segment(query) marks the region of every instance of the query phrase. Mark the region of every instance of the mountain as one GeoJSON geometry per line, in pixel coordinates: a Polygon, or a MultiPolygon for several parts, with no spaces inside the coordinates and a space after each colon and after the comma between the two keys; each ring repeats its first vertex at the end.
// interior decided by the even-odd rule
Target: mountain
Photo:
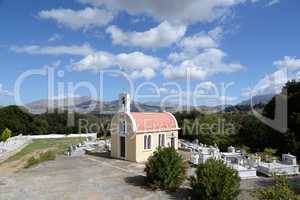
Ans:
{"type": "MultiPolygon", "coordinates": [[[[275,94],[267,94],[265,95],[258,95],[253,97],[252,99],[253,105],[262,104],[266,104],[272,99],[275,94]]],[[[241,105],[243,106],[247,105],[251,105],[251,99],[250,99],[243,101],[237,105],[241,105]]]]}
{"type": "Polygon", "coordinates": [[[45,99],[32,102],[25,105],[28,110],[33,113],[38,114],[43,113],[50,109],[70,109],[76,107],[78,106],[76,105],[81,105],[83,106],[79,106],[83,108],[85,103],[89,102],[89,104],[95,103],[97,102],[90,97],[85,96],[81,97],[67,98],[55,99],[51,100],[45,99]]]}
{"type": "MultiPolygon", "coordinates": [[[[32,113],[37,114],[41,114],[46,112],[51,109],[73,110],[79,113],[104,114],[112,114],[118,111],[118,100],[108,101],[101,101],[91,97],[83,96],[84,97],[79,97],[59,99],[55,99],[49,101],[45,99],[36,101],[26,104],[26,108],[32,113]]],[[[188,108],[185,106],[179,105],[172,103],[166,103],[162,104],[159,102],[131,102],[131,111],[136,112],[159,112],[163,111],[174,112],[186,110],[188,108]]],[[[196,109],[204,113],[215,113],[220,111],[225,107],[219,106],[208,106],[203,105],[199,106],[189,106],[190,110],[196,109]]],[[[228,105],[224,106],[227,107],[228,105]]]]}
{"type": "MultiPolygon", "coordinates": [[[[88,97],[79,97],[59,99],[52,100],[48,101],[49,100],[40,100],[36,101],[26,104],[27,109],[31,112],[35,114],[40,114],[45,112],[50,109],[72,110],[81,113],[104,114],[110,114],[114,113],[118,111],[118,100],[110,101],[100,101],[94,98],[88,97]]],[[[175,110],[173,106],[160,107],[159,104],[153,105],[155,104],[151,104],[136,102],[131,102],[131,111],[155,112],[164,111],[162,110],[170,111],[175,110]]]]}

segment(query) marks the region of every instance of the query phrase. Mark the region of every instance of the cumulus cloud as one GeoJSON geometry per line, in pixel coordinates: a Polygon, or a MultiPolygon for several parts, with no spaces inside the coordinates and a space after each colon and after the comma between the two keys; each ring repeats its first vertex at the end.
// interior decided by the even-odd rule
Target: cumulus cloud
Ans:
{"type": "Polygon", "coordinates": [[[185,35],[186,30],[186,26],[182,25],[171,25],[169,22],[165,21],[155,27],[143,32],[124,32],[115,26],[111,26],[107,28],[106,32],[110,34],[112,39],[113,43],[126,46],[132,46],[146,48],[155,48],[166,47],[177,41],[185,35]]]}
{"type": "Polygon", "coordinates": [[[293,71],[296,70],[300,70],[300,59],[298,59],[295,57],[285,56],[283,59],[279,60],[273,62],[273,65],[280,69],[281,68],[288,68],[288,69],[293,71]]]}
{"type": "Polygon", "coordinates": [[[107,10],[87,7],[87,8],[81,10],[63,9],[62,8],[58,9],[47,10],[43,10],[38,13],[38,16],[44,19],[50,19],[54,20],[59,24],[76,30],[82,28],[87,29],[93,27],[100,27],[108,24],[113,18],[113,14],[107,10]]]}
{"type": "Polygon", "coordinates": [[[163,71],[164,77],[170,79],[186,79],[189,73],[190,78],[203,80],[212,75],[220,73],[229,73],[238,71],[244,68],[240,63],[228,63],[224,62],[224,58],[226,57],[226,53],[219,49],[213,48],[209,48],[211,49],[206,49],[201,53],[194,57],[185,60],[175,66],[168,65],[163,71]]]}
{"type": "Polygon", "coordinates": [[[277,69],[276,71],[270,74],[268,74],[260,80],[258,82],[253,88],[248,87],[250,88],[243,89],[242,94],[242,96],[255,96],[255,95],[280,93],[283,87],[287,81],[300,78],[300,60],[295,57],[293,57],[285,56],[284,58],[273,62],[273,64],[277,69]]]}
{"type": "Polygon", "coordinates": [[[217,47],[218,46],[216,42],[213,38],[208,35],[203,33],[200,33],[189,37],[185,37],[180,43],[179,46],[184,49],[187,50],[193,50],[209,48],[217,47]]]}
{"type": "Polygon", "coordinates": [[[202,50],[212,48],[216,48],[219,46],[219,42],[221,38],[223,32],[222,28],[218,26],[212,30],[207,32],[200,32],[196,34],[189,36],[185,37],[178,43],[178,47],[179,47],[181,51],[179,52],[171,52],[168,57],[168,59],[174,63],[185,60],[185,59],[189,59],[198,55],[202,50]]]}
{"type": "Polygon", "coordinates": [[[131,15],[140,15],[145,14],[152,17],[158,21],[162,21],[166,20],[170,22],[192,23],[199,22],[208,22],[223,16],[229,13],[232,7],[243,3],[247,0],[191,0],[187,1],[177,0],[151,0],[153,1],[145,0],[138,0],[140,1],[132,0],[123,1],[119,0],[77,0],[79,2],[101,7],[105,6],[107,8],[114,11],[125,11],[131,15]]]}
{"type": "Polygon", "coordinates": [[[287,70],[283,69],[281,69],[272,73],[265,76],[265,77],[258,81],[258,83],[252,88],[244,91],[243,95],[253,96],[265,94],[275,94],[280,92],[282,88],[282,87],[288,80],[287,70]]]}
{"type": "Polygon", "coordinates": [[[189,58],[190,56],[191,58],[194,54],[194,52],[184,51],[182,52],[172,52],[168,55],[168,59],[174,63],[176,63],[189,58]]]}
{"type": "Polygon", "coordinates": [[[145,77],[147,79],[153,78],[155,74],[155,70],[161,66],[162,64],[159,58],[154,57],[149,55],[145,55],[144,53],[140,52],[113,54],[106,52],[98,52],[87,56],[81,60],[72,64],[72,69],[79,71],[89,70],[98,71],[109,68],[118,67],[125,71],[130,73],[133,78],[145,77]]]}
{"type": "Polygon", "coordinates": [[[85,56],[94,53],[94,49],[87,44],[84,44],[80,46],[76,45],[66,46],[43,46],[35,45],[18,47],[18,46],[11,47],[11,50],[16,52],[19,53],[23,53],[41,55],[64,55],[62,54],[74,55],[85,56]]]}

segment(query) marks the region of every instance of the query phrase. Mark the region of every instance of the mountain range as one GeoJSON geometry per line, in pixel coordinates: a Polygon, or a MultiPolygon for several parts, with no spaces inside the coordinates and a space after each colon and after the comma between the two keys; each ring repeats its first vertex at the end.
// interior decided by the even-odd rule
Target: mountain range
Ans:
{"type": "MultiPolygon", "coordinates": [[[[68,98],[49,100],[45,99],[36,101],[26,104],[27,109],[29,109],[33,114],[38,114],[46,112],[51,109],[72,110],[81,113],[104,114],[112,114],[118,111],[118,100],[108,101],[103,101],[87,96],[79,97],[68,98]]],[[[174,112],[182,110],[186,110],[186,107],[170,103],[171,104],[165,105],[167,104],[162,105],[158,102],[131,102],[131,111],[136,112],[140,111],[143,112],[156,112],[163,111],[174,112]]],[[[189,107],[192,109],[196,109],[200,110],[205,113],[213,113],[218,112],[231,105],[217,106],[207,106],[203,105],[198,107],[193,106],[189,107]]],[[[266,103],[274,96],[270,94],[271,95],[262,95],[253,97],[253,103],[255,104],[266,103]]],[[[251,105],[251,99],[242,102],[237,105],[251,105]]]]}

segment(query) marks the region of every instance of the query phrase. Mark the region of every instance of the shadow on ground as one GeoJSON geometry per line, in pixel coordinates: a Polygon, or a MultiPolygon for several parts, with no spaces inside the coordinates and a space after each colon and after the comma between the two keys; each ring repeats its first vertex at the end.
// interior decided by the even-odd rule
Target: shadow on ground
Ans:
{"type": "Polygon", "coordinates": [[[110,153],[111,152],[98,152],[86,151],[86,154],[89,155],[98,157],[111,158],[110,153]]]}
{"type": "MultiPolygon", "coordinates": [[[[134,186],[143,188],[144,189],[149,191],[153,191],[153,189],[152,189],[147,185],[146,178],[145,176],[137,175],[138,176],[127,177],[125,178],[125,182],[129,184],[134,186]]],[[[190,196],[190,189],[188,188],[182,187],[176,190],[178,191],[175,192],[166,192],[170,195],[171,199],[182,200],[186,199],[190,199],[189,194],[190,196]]]]}

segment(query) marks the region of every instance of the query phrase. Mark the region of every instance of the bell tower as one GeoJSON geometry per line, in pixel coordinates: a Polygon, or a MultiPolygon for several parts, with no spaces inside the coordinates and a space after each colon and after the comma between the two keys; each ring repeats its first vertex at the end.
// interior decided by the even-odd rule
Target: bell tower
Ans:
{"type": "Polygon", "coordinates": [[[123,112],[128,113],[130,112],[130,97],[128,93],[121,93],[119,96],[119,112],[123,112]]]}

